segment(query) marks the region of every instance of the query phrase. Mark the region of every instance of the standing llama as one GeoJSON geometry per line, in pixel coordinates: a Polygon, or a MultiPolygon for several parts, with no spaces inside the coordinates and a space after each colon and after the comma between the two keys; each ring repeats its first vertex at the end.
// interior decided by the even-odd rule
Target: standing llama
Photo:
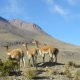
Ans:
{"type": "Polygon", "coordinates": [[[25,42],[24,44],[23,42],[23,46],[26,48],[27,56],[29,59],[29,65],[30,63],[31,58],[32,60],[32,66],[35,67],[36,67],[37,54],[37,49],[35,48],[29,48],[26,46],[30,43],[25,42]]]}
{"type": "Polygon", "coordinates": [[[7,45],[3,47],[6,47],[8,57],[14,60],[17,60],[19,63],[19,71],[20,69],[20,60],[21,60],[24,67],[25,67],[25,63],[24,54],[22,50],[20,49],[15,49],[11,51],[9,51],[9,45],[7,45]]]}
{"type": "Polygon", "coordinates": [[[57,63],[57,57],[59,50],[56,48],[50,45],[44,44],[44,46],[43,47],[39,47],[39,42],[37,40],[33,40],[32,43],[34,43],[36,46],[38,50],[38,51],[42,57],[43,59],[43,64],[45,59],[45,54],[47,54],[48,53],[50,58],[49,61],[52,62],[53,62],[53,61],[55,57],[55,63],[57,63]]]}

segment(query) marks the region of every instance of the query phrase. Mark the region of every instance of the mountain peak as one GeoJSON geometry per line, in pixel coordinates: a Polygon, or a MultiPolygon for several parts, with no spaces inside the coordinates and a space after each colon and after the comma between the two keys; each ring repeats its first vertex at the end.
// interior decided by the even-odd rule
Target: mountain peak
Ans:
{"type": "Polygon", "coordinates": [[[0,16],[0,21],[8,22],[9,21],[0,16]]]}
{"type": "Polygon", "coordinates": [[[13,19],[15,20],[10,21],[10,23],[18,28],[23,29],[28,31],[37,32],[37,33],[40,32],[42,33],[43,31],[39,26],[33,23],[22,21],[24,20],[17,19],[13,19]]]}

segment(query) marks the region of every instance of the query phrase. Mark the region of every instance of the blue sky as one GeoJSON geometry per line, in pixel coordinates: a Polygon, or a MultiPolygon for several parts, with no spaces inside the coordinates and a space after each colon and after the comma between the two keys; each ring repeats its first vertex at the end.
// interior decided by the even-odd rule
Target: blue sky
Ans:
{"type": "Polygon", "coordinates": [[[21,19],[25,21],[36,23],[38,25],[45,31],[49,34],[53,36],[53,37],[63,41],[66,42],[78,45],[80,45],[80,0],[0,0],[0,16],[1,16],[7,19],[13,19],[17,18],[21,19]]]}

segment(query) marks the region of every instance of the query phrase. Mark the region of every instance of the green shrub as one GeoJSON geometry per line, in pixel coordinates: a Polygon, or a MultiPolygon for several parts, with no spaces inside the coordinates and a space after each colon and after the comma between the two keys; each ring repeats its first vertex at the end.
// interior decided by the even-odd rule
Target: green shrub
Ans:
{"type": "Polygon", "coordinates": [[[18,69],[18,63],[17,62],[13,62],[15,61],[13,60],[8,59],[8,61],[7,59],[5,63],[4,61],[4,63],[1,67],[0,65],[0,70],[1,72],[0,76],[6,76],[10,75],[11,72],[14,72],[14,70],[18,69]]]}

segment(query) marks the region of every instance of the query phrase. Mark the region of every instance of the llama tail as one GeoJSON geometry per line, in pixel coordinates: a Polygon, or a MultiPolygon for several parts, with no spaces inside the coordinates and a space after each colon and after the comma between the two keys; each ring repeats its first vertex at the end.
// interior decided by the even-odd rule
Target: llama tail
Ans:
{"type": "Polygon", "coordinates": [[[59,50],[60,49],[55,48],[55,52],[54,52],[56,56],[58,54],[59,50]]]}

